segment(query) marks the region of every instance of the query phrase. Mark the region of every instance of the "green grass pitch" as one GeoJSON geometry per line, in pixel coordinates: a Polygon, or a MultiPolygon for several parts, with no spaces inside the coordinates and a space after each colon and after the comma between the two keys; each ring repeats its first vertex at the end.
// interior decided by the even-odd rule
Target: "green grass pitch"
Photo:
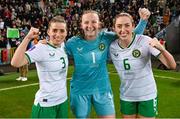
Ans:
{"type": "MultiPolygon", "coordinates": [[[[5,74],[4,76],[0,76],[0,118],[26,118],[30,117],[31,111],[31,109],[36,91],[38,90],[38,80],[36,70],[30,70],[28,74],[28,81],[24,82],[14,80],[20,75],[17,72],[5,74]]],[[[166,71],[154,69],[153,71],[154,73],[158,89],[158,118],[180,118],[180,73],[178,72],[166,71]]],[[[108,65],[110,78],[114,96],[114,99],[116,111],[116,115],[117,117],[121,117],[119,99],[119,89],[120,81],[118,76],[115,70],[113,65],[108,65]]],[[[72,72],[74,67],[70,66],[69,69],[68,73],[68,77],[71,77],[72,72]]],[[[90,117],[96,117],[96,115],[93,109],[92,110],[90,117]]],[[[69,117],[72,118],[74,117],[69,107],[69,117]]],[[[68,93],[69,91],[69,86],[70,80],[67,81],[68,85],[68,93]]]]}

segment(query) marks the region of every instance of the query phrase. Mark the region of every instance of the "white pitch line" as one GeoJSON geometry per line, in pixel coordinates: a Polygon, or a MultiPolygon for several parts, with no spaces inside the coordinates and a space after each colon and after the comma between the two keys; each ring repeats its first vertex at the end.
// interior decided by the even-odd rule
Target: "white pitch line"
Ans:
{"type": "Polygon", "coordinates": [[[17,86],[6,88],[4,88],[0,89],[0,91],[4,91],[14,89],[26,87],[37,85],[40,83],[33,83],[31,84],[25,85],[17,86]]]}
{"type": "MultiPolygon", "coordinates": [[[[10,87],[8,88],[4,88],[0,89],[0,92],[3,91],[14,89],[22,88],[32,86],[38,85],[40,83],[34,83],[25,85],[10,87]]],[[[173,77],[169,77],[163,76],[153,75],[156,77],[167,79],[176,80],[180,80],[180,79],[173,77]]],[[[116,74],[118,73],[110,72],[108,73],[111,74],[116,74]]],[[[68,80],[72,78],[67,78],[68,80]]]]}
{"type": "MultiPolygon", "coordinates": [[[[179,78],[171,77],[164,76],[160,75],[154,75],[154,77],[162,78],[167,79],[176,80],[180,80],[179,78]]],[[[109,74],[118,74],[115,72],[109,72],[109,74]]]]}
{"type": "MultiPolygon", "coordinates": [[[[22,85],[20,86],[16,86],[5,88],[0,89],[0,92],[3,91],[15,89],[27,87],[32,86],[38,85],[40,83],[33,83],[32,84],[22,85]]],[[[68,80],[72,78],[67,78],[68,80]]]]}
{"type": "Polygon", "coordinates": [[[171,77],[162,76],[154,75],[156,77],[169,79],[176,80],[180,80],[179,78],[171,77]]]}

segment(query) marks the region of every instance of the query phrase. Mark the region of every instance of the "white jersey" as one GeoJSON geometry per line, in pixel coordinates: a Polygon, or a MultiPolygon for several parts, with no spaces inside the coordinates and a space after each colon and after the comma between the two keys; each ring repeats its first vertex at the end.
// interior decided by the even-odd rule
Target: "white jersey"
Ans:
{"type": "Polygon", "coordinates": [[[40,106],[45,107],[54,106],[62,103],[67,100],[67,89],[66,84],[68,65],[68,59],[64,49],[64,43],[61,44],[61,47],[57,47],[59,48],[53,46],[48,43],[47,45],[39,43],[26,52],[26,55],[28,59],[29,63],[34,62],[35,62],[38,74],[40,88],[37,92],[35,98],[34,104],[37,105],[39,102],[40,106]]]}
{"type": "Polygon", "coordinates": [[[118,44],[118,40],[117,40],[113,42],[112,43],[110,47],[110,55],[112,60],[119,75],[121,80],[120,93],[120,97],[122,100],[129,101],[143,101],[153,99],[158,96],[157,95],[157,90],[155,81],[153,75],[151,64],[151,55],[154,55],[156,58],[160,53],[160,51],[156,49],[149,45],[149,41],[151,38],[147,36],[141,35],[136,35],[132,41],[128,48],[123,48],[118,44]]]}

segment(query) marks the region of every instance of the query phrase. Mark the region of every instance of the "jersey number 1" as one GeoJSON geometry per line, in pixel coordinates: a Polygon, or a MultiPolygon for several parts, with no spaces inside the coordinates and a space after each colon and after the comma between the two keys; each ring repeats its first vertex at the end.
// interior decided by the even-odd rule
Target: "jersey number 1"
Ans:
{"type": "Polygon", "coordinates": [[[96,63],[95,58],[95,53],[93,52],[91,52],[92,58],[93,63],[96,63]]]}

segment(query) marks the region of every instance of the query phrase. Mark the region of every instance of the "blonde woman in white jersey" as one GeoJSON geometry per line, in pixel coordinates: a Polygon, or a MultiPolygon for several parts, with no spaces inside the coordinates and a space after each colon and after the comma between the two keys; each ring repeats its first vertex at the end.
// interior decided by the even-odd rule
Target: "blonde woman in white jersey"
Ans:
{"type": "Polygon", "coordinates": [[[49,37],[49,41],[47,44],[49,45],[39,43],[26,52],[26,48],[31,39],[38,37],[39,31],[40,30],[32,27],[27,35],[17,49],[12,59],[11,64],[16,67],[19,67],[26,64],[31,64],[29,63],[35,62],[38,74],[40,88],[36,94],[33,107],[32,108],[32,115],[31,113],[32,118],[67,118],[68,114],[67,90],[66,85],[66,81],[68,65],[68,59],[66,54],[64,50],[64,42],[67,35],[67,26],[65,21],[63,17],[59,16],[56,16],[51,19],[49,23],[47,33],[49,37]]]}
{"type": "Polygon", "coordinates": [[[176,64],[174,59],[172,55],[160,44],[156,38],[152,39],[150,37],[143,35],[137,35],[133,33],[134,26],[134,22],[132,16],[127,13],[120,13],[115,19],[114,25],[114,29],[117,34],[119,38],[111,44],[110,49],[110,55],[121,80],[120,93],[121,113],[122,111],[123,118],[155,118],[157,111],[157,90],[156,85],[153,74],[151,64],[151,55],[153,55],[159,59],[167,68],[172,69],[176,69],[176,64]]]}

